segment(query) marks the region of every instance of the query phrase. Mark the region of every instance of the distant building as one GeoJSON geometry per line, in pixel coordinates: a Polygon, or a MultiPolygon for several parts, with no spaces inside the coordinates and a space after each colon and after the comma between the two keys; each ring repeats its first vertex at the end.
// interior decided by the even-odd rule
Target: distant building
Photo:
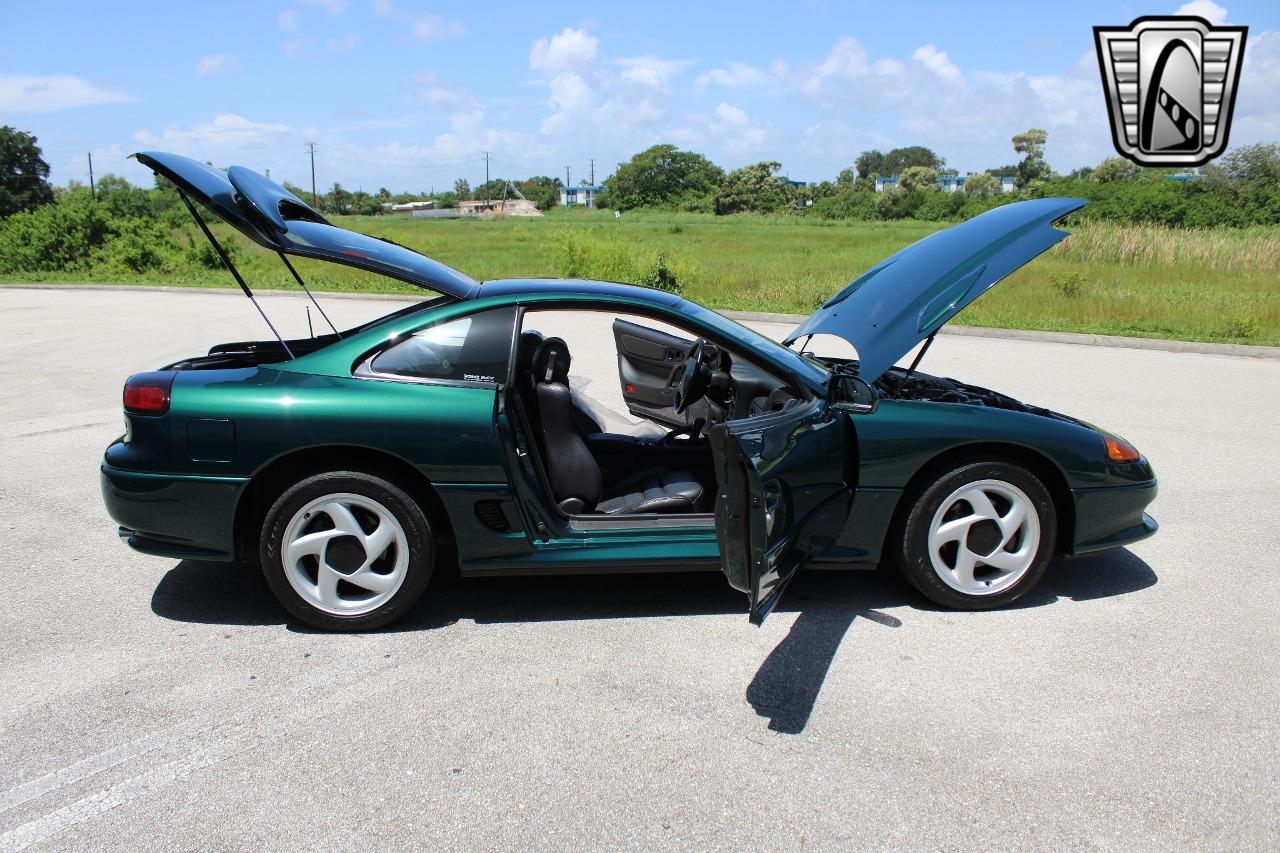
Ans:
{"type": "Polygon", "coordinates": [[[803,181],[794,180],[784,176],[780,176],[779,181],[798,189],[807,186],[807,182],[803,181]]]}
{"type": "Polygon", "coordinates": [[[383,208],[390,212],[397,213],[412,213],[416,211],[434,209],[436,204],[435,200],[421,200],[395,204],[384,204],[383,208]]]}
{"type": "MultiPolygon", "coordinates": [[[[952,192],[963,191],[966,183],[966,176],[940,176],[935,180],[942,192],[952,192]]],[[[898,176],[875,177],[875,192],[883,192],[896,188],[898,184],[898,176]]],[[[1010,175],[995,176],[999,185],[999,191],[1003,193],[1015,192],[1017,188],[1014,176],[1010,175]]]]}
{"type": "Polygon", "coordinates": [[[603,185],[583,185],[585,186],[561,187],[560,192],[560,205],[565,206],[572,206],[579,205],[591,208],[596,207],[597,196],[605,189],[603,185]]]}

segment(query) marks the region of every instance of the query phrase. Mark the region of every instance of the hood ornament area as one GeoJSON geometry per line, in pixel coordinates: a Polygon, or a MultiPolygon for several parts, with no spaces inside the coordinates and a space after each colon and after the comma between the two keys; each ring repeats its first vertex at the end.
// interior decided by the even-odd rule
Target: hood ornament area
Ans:
{"type": "Polygon", "coordinates": [[[1121,155],[1140,165],[1153,167],[1200,166],[1225,151],[1239,80],[1247,26],[1215,26],[1198,16],[1140,17],[1128,27],[1094,27],[1094,33],[1115,147],[1121,155]]]}

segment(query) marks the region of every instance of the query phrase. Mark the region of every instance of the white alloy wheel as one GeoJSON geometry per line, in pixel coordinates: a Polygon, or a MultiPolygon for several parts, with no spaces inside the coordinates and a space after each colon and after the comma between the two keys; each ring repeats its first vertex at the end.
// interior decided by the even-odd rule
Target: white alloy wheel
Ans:
{"type": "Polygon", "coordinates": [[[281,548],[281,562],[287,582],[307,604],[325,613],[337,616],[358,616],[377,610],[397,594],[408,573],[410,554],[407,534],[393,513],[375,499],[352,493],[334,493],[312,500],[295,513],[285,528],[281,548]]]}
{"type": "Polygon", "coordinates": [[[998,594],[1017,584],[1035,562],[1041,540],[1040,518],[1031,499],[1019,487],[1001,480],[985,479],[962,485],[944,499],[933,516],[928,532],[928,554],[937,577],[949,587],[966,595],[985,596],[998,594]]]}

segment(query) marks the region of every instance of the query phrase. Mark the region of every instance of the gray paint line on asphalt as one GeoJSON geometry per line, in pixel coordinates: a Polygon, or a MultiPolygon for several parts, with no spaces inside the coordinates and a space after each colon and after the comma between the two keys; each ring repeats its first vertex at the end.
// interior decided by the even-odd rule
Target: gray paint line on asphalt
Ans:
{"type": "MultiPolygon", "coordinates": [[[[940,334],[1061,343],[1079,345],[1219,355],[1238,357],[1280,359],[1280,347],[1158,339],[1079,333],[1010,329],[948,324],[940,330],[940,334]]],[[[0,289],[111,290],[175,293],[214,293],[240,296],[242,291],[234,288],[145,285],[31,283],[0,283],[0,289]]],[[[806,318],[801,315],[765,312],[722,310],[721,314],[737,321],[764,322],[797,325],[806,318]]],[[[352,299],[403,302],[407,304],[417,301],[410,295],[314,291],[318,298],[352,299]]],[[[264,290],[255,291],[256,297],[269,296],[306,298],[303,293],[286,290],[264,290]]]]}
{"type": "Polygon", "coordinates": [[[373,692],[393,689],[412,673],[400,672],[398,663],[357,673],[345,686],[336,687],[333,681],[308,685],[292,696],[278,698],[273,708],[270,699],[241,708],[237,719],[228,723],[225,714],[189,721],[85,759],[10,790],[0,800],[1,812],[177,742],[209,736],[213,742],[193,748],[185,754],[95,791],[0,834],[0,851],[21,850],[50,838],[74,826],[272,740],[276,740],[303,729],[358,701],[368,699],[373,692]],[[369,683],[388,676],[373,689],[369,683]]]}

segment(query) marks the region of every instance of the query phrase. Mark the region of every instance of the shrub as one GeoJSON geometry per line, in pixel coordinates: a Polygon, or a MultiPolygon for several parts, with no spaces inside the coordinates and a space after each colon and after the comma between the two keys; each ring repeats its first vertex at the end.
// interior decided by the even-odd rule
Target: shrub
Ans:
{"type": "Polygon", "coordinates": [[[639,284],[656,289],[679,294],[683,289],[675,274],[667,264],[665,255],[660,253],[640,278],[639,284]]]}
{"type": "Polygon", "coordinates": [[[111,218],[106,210],[88,199],[77,196],[43,206],[33,211],[19,213],[0,221],[0,272],[76,271],[88,266],[90,254],[108,239],[113,231],[111,218]]]}
{"type": "Polygon", "coordinates": [[[1248,316],[1234,318],[1228,321],[1219,332],[1220,336],[1227,338],[1244,339],[1251,339],[1257,337],[1261,330],[1261,323],[1256,317],[1248,316]]]}
{"type": "MultiPolygon", "coordinates": [[[[224,267],[221,258],[208,240],[201,238],[189,238],[189,245],[185,253],[185,259],[188,264],[204,269],[219,270],[224,267]]],[[[232,240],[220,239],[220,243],[233,264],[237,263],[242,253],[240,246],[232,240]]]]}
{"type": "Polygon", "coordinates": [[[125,219],[115,223],[114,233],[93,255],[94,264],[110,271],[140,273],[169,269],[174,266],[177,247],[168,229],[153,220],[125,219]]]}
{"type": "Polygon", "coordinates": [[[1058,293],[1069,299],[1074,299],[1086,290],[1084,277],[1081,273],[1072,271],[1065,273],[1054,273],[1050,275],[1051,284],[1058,293]]]}
{"type": "Polygon", "coordinates": [[[564,228],[555,233],[553,250],[558,274],[572,278],[588,278],[638,284],[674,293],[682,292],[684,283],[697,276],[699,268],[678,255],[662,252],[651,255],[635,249],[630,243],[600,229],[578,229],[564,228]]]}
{"type": "Polygon", "coordinates": [[[575,229],[566,227],[559,230],[554,237],[554,250],[557,270],[562,277],[575,278],[583,276],[586,269],[586,247],[584,238],[582,233],[575,229]]]}

